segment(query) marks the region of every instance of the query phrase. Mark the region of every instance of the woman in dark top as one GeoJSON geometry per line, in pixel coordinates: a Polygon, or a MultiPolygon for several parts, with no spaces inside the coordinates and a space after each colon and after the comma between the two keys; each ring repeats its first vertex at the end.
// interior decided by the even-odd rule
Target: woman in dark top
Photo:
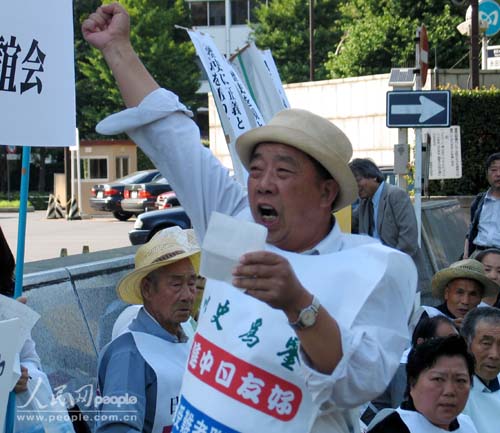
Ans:
{"type": "Polygon", "coordinates": [[[472,381],[472,376],[474,372],[474,359],[468,352],[466,343],[461,336],[451,336],[443,338],[433,338],[415,347],[409,354],[407,366],[407,391],[408,399],[398,408],[380,421],[374,420],[368,432],[373,433],[438,433],[450,431],[457,433],[478,433],[468,416],[460,414],[466,404],[472,381]]]}

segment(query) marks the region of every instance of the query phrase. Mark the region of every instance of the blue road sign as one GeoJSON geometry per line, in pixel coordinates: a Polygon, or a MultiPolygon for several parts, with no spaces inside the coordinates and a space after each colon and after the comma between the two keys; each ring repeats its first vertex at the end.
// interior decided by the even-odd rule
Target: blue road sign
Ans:
{"type": "Polygon", "coordinates": [[[386,118],[386,124],[388,128],[405,127],[414,127],[412,128],[425,127],[429,128],[436,127],[446,127],[450,126],[451,108],[451,91],[393,91],[387,93],[386,118]]]}
{"type": "Polygon", "coordinates": [[[488,26],[485,32],[485,36],[490,37],[494,35],[500,31],[500,5],[496,1],[492,0],[481,0],[479,3],[479,18],[487,22],[488,26]]]}

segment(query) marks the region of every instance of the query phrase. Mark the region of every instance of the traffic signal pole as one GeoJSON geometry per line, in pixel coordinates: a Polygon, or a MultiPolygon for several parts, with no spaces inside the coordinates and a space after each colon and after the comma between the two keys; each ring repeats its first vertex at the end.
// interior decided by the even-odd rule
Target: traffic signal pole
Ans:
{"type": "Polygon", "coordinates": [[[471,8],[471,21],[470,52],[471,85],[471,89],[479,88],[479,11],[478,0],[471,0],[470,4],[471,8]]]}

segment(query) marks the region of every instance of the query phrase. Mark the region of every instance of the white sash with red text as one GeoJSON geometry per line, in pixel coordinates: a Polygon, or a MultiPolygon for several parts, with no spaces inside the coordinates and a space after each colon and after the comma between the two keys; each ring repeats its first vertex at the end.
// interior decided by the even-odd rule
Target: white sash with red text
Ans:
{"type": "MultiPolygon", "coordinates": [[[[174,421],[173,432],[196,431],[191,429],[205,427],[210,431],[225,433],[242,432],[309,432],[320,409],[312,400],[304,378],[299,372],[299,341],[283,313],[223,282],[209,280],[205,288],[197,331],[194,338],[182,387],[179,405],[174,421]]],[[[288,259],[302,284],[319,298],[320,302],[344,328],[350,328],[368,297],[382,278],[389,276],[393,281],[400,280],[403,292],[414,284],[415,272],[408,256],[396,252],[392,253],[380,245],[372,243],[330,254],[310,256],[286,252],[267,246],[269,250],[276,252],[288,259]]]]}

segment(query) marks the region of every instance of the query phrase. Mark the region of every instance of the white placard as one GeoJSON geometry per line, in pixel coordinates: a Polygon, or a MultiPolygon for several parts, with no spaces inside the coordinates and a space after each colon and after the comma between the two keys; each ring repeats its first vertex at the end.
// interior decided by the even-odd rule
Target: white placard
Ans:
{"type": "Polygon", "coordinates": [[[487,69],[490,70],[500,69],[500,45],[495,45],[497,46],[488,46],[487,49],[487,69]]]}
{"type": "Polygon", "coordinates": [[[238,220],[232,217],[213,211],[211,216],[203,242],[202,249],[200,269],[200,274],[207,278],[224,281],[232,285],[232,271],[234,267],[238,265],[240,257],[247,252],[264,250],[267,233],[267,229],[261,225],[247,221],[238,220]]]}
{"type": "Polygon", "coordinates": [[[12,319],[4,321],[0,321],[0,398],[0,427],[3,431],[3,427],[5,424],[5,415],[7,411],[7,406],[8,398],[12,383],[12,374],[15,357],[18,350],[19,345],[22,344],[21,330],[19,326],[21,319],[12,319]]]}
{"type": "Polygon", "coordinates": [[[449,128],[431,128],[422,130],[422,135],[429,134],[431,139],[430,146],[429,171],[429,180],[450,179],[455,179],[463,177],[462,176],[461,142],[460,135],[460,126],[453,126],[449,128]]]}
{"type": "Polygon", "coordinates": [[[66,147],[74,144],[76,123],[75,114],[75,91],[72,0],[8,0],[2,2],[0,17],[0,143],[23,146],[66,147]]]}

